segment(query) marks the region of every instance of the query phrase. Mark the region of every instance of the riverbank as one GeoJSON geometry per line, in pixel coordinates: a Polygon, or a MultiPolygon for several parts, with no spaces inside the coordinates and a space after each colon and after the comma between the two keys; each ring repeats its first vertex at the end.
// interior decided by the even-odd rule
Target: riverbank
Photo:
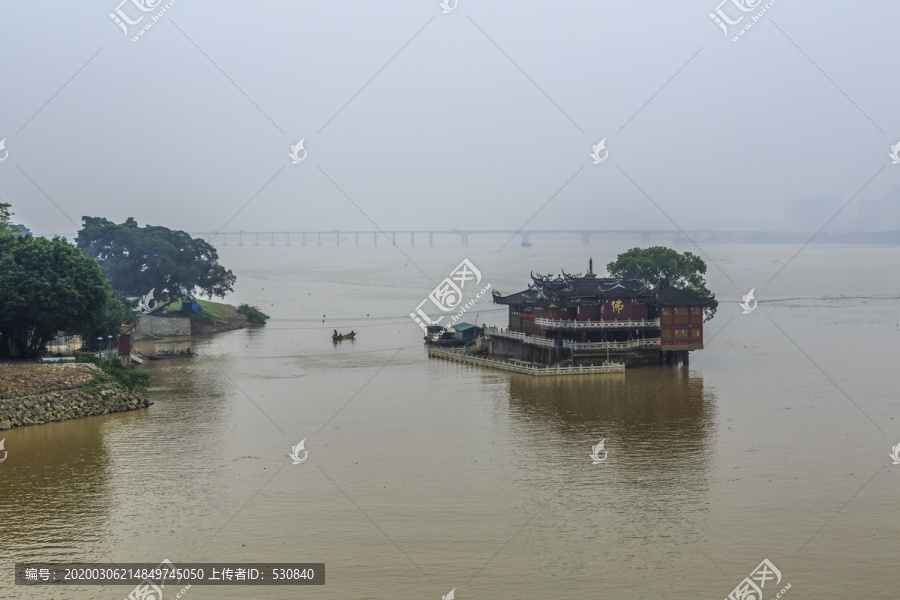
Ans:
{"type": "Polygon", "coordinates": [[[159,316],[190,318],[191,335],[207,335],[248,328],[254,325],[248,317],[238,312],[238,308],[232,305],[204,300],[196,299],[199,311],[181,309],[174,311],[170,309],[180,306],[180,302],[174,302],[162,308],[165,312],[159,316]]]}
{"type": "Polygon", "coordinates": [[[153,404],[140,394],[126,389],[114,382],[94,364],[45,364],[0,362],[0,430],[127,411],[148,407],[153,404]]]}

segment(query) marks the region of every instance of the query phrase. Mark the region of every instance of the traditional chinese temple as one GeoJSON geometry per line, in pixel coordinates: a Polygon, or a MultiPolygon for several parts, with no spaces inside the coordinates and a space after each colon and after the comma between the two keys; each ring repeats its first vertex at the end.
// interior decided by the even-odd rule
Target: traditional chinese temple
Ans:
{"type": "Polygon", "coordinates": [[[667,285],[648,287],[636,279],[601,278],[594,274],[591,260],[587,274],[570,275],[564,272],[560,276],[531,275],[532,282],[526,290],[505,296],[497,291],[492,292],[494,303],[509,306],[508,328],[489,327],[486,332],[490,337],[491,355],[547,365],[562,364],[577,366],[618,362],[629,366],[670,362],[689,363],[689,351],[703,349],[703,328],[704,308],[714,301],[714,296],[704,297],[690,291],[667,285]]]}

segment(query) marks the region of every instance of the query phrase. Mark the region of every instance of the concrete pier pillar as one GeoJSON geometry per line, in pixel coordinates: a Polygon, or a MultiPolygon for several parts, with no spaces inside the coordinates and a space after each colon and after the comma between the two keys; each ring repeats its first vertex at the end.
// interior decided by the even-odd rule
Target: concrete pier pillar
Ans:
{"type": "Polygon", "coordinates": [[[376,232],[373,234],[374,240],[374,246],[376,246],[377,248],[378,236],[378,232],[376,232]]]}
{"type": "Polygon", "coordinates": [[[521,247],[531,247],[532,245],[530,241],[530,234],[526,233],[522,233],[521,235],[522,235],[521,247]]]}
{"type": "Polygon", "coordinates": [[[317,236],[317,246],[322,246],[321,235],[321,233],[318,233],[317,236]]]}
{"type": "Polygon", "coordinates": [[[468,235],[468,233],[461,234],[461,245],[464,246],[468,246],[468,235]]]}
{"type": "Polygon", "coordinates": [[[259,246],[259,233],[255,234],[255,241],[254,245],[257,246],[259,246]]]}
{"type": "Polygon", "coordinates": [[[228,246],[227,238],[227,234],[222,234],[223,244],[223,246],[228,246]]]}
{"type": "Polygon", "coordinates": [[[302,246],[306,246],[307,245],[306,238],[306,233],[302,233],[301,236],[302,236],[301,240],[301,244],[302,246]]]}
{"type": "Polygon", "coordinates": [[[340,246],[340,240],[341,236],[339,231],[338,233],[336,230],[336,244],[339,248],[340,246]]]}
{"type": "Polygon", "coordinates": [[[429,232],[429,247],[433,247],[433,232],[429,232]]]}
{"type": "Polygon", "coordinates": [[[275,245],[274,238],[274,233],[271,233],[271,236],[270,245],[273,246],[275,245]]]}
{"type": "Polygon", "coordinates": [[[394,246],[398,245],[396,243],[396,232],[392,232],[392,245],[394,246]]]}
{"type": "Polygon", "coordinates": [[[410,234],[411,247],[414,247],[415,245],[415,234],[416,233],[412,232],[410,234]]]}
{"type": "Polygon", "coordinates": [[[682,362],[684,366],[689,366],[690,359],[689,358],[689,352],[690,351],[686,350],[682,352],[683,358],[682,362]]]}
{"type": "Polygon", "coordinates": [[[359,235],[358,231],[355,235],[355,246],[358,247],[359,245],[359,235]]]}
{"type": "Polygon", "coordinates": [[[589,245],[590,243],[590,233],[582,233],[582,244],[585,245],[589,245]]]}
{"type": "Polygon", "coordinates": [[[286,246],[290,246],[291,245],[290,240],[290,233],[286,233],[286,246]]]}
{"type": "Polygon", "coordinates": [[[239,233],[239,246],[243,246],[242,235],[243,235],[243,231],[242,231],[240,232],[239,233]]]}

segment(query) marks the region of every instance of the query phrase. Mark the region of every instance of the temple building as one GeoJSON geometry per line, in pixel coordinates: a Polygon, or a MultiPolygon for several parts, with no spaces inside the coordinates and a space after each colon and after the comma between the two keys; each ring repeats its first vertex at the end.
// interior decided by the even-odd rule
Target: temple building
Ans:
{"type": "Polygon", "coordinates": [[[546,365],[599,365],[608,361],[622,363],[629,366],[689,361],[689,351],[703,348],[703,330],[704,308],[714,301],[714,296],[704,297],[687,290],[665,285],[649,288],[637,279],[601,278],[594,275],[591,260],[587,274],[551,276],[531,275],[532,283],[526,290],[505,296],[497,291],[492,292],[494,303],[509,306],[508,328],[487,327],[491,355],[546,365]]]}

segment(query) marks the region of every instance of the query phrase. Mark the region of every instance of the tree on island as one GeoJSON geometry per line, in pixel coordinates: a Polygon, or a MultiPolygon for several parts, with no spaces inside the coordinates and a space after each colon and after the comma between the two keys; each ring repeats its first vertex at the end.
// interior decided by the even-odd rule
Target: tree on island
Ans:
{"type": "Polygon", "coordinates": [[[113,288],[129,296],[144,296],[154,289],[154,299],[162,306],[172,301],[191,298],[197,290],[210,298],[223,296],[232,291],[236,279],[232,272],[220,265],[215,247],[204,240],[192,238],[188,233],[159,226],[139,226],[132,217],[120,225],[103,218],[84,216],[82,229],[77,233],[76,244],[86,255],[97,260],[113,288]]]}
{"type": "MultiPolygon", "coordinates": [[[[670,248],[656,246],[644,249],[634,248],[618,255],[617,259],[606,266],[610,276],[621,278],[636,278],[649,287],[660,289],[671,286],[694,293],[699,297],[707,298],[713,295],[707,288],[704,276],[707,270],[706,263],[700,257],[689,252],[681,254],[670,248]]],[[[718,304],[718,300],[714,300],[704,308],[704,321],[709,321],[715,314],[718,304]]]]}
{"type": "Polygon", "coordinates": [[[42,349],[58,330],[86,335],[103,328],[104,335],[119,333],[122,321],[115,314],[115,304],[111,305],[112,291],[97,262],[86,256],[60,236],[51,239],[29,236],[15,235],[5,228],[0,231],[0,334],[0,356],[38,357],[42,349]],[[103,325],[110,318],[114,321],[103,325]]]}

